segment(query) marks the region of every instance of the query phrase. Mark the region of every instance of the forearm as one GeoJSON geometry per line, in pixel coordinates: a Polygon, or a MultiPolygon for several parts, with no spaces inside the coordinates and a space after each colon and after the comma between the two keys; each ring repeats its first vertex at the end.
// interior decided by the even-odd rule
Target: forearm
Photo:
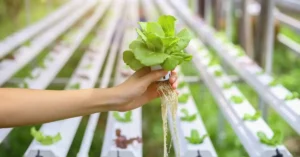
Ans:
{"type": "Polygon", "coordinates": [[[0,127],[9,127],[21,125],[25,125],[43,123],[62,119],[85,115],[97,112],[112,110],[115,105],[113,105],[115,100],[113,95],[116,94],[110,89],[96,89],[74,90],[55,91],[53,90],[41,90],[19,89],[9,89],[0,89],[0,127]]]}

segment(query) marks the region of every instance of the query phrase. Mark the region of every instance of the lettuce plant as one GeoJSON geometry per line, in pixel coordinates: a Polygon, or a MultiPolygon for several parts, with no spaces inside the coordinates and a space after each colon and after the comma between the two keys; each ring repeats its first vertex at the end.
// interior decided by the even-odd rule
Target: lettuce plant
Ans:
{"type": "Polygon", "coordinates": [[[168,15],[164,15],[159,18],[157,22],[139,22],[141,29],[137,29],[138,37],[136,40],[132,41],[129,46],[130,50],[126,50],[123,54],[123,59],[126,64],[133,70],[137,70],[143,67],[148,67],[152,66],[159,65],[166,70],[173,70],[176,66],[180,64],[184,61],[190,61],[192,58],[192,56],[184,52],[184,50],[188,45],[192,37],[188,30],[186,29],[181,30],[177,35],[175,32],[175,24],[176,18],[172,16],[168,15]]]}
{"type": "Polygon", "coordinates": [[[224,73],[220,70],[216,70],[215,72],[214,70],[214,75],[217,77],[221,77],[223,74],[224,73]]]}
{"type": "Polygon", "coordinates": [[[41,131],[37,131],[35,127],[32,127],[31,130],[31,134],[37,142],[38,141],[40,144],[45,145],[51,145],[61,140],[62,138],[60,133],[58,133],[54,136],[44,135],[41,131]]]}
{"type": "Polygon", "coordinates": [[[188,99],[190,95],[189,93],[185,93],[181,95],[180,95],[178,99],[179,104],[180,103],[184,103],[183,104],[187,103],[188,99]]]}
{"type": "Polygon", "coordinates": [[[279,81],[275,79],[267,85],[271,86],[269,87],[273,87],[279,84],[279,81]]]}
{"type": "Polygon", "coordinates": [[[223,85],[223,89],[229,89],[234,85],[231,83],[224,83],[223,85]]]}
{"type": "Polygon", "coordinates": [[[178,89],[182,89],[183,87],[187,86],[187,83],[185,82],[180,82],[178,85],[178,89]]]}
{"type": "Polygon", "coordinates": [[[241,104],[244,100],[244,98],[240,96],[231,96],[230,99],[233,103],[237,104],[241,104]]]}
{"type": "Polygon", "coordinates": [[[273,138],[268,138],[264,132],[260,131],[256,133],[258,134],[257,135],[261,143],[271,146],[275,146],[274,147],[281,144],[283,139],[283,135],[282,132],[278,131],[275,131],[273,136],[271,137],[273,138]]]}
{"type": "Polygon", "coordinates": [[[204,140],[208,135],[206,134],[202,136],[200,136],[199,132],[197,130],[193,129],[191,131],[191,136],[189,137],[185,137],[188,142],[192,144],[200,144],[204,142],[204,140]]]}
{"type": "Polygon", "coordinates": [[[243,120],[248,121],[255,121],[261,117],[261,112],[257,111],[259,112],[257,112],[253,115],[249,114],[244,114],[243,120]]]}
{"type": "Polygon", "coordinates": [[[187,121],[190,122],[195,120],[197,118],[197,114],[191,114],[191,116],[187,109],[183,109],[185,108],[181,109],[181,113],[182,113],[185,115],[179,118],[183,121],[187,121]]]}
{"type": "Polygon", "coordinates": [[[40,60],[38,67],[43,68],[41,69],[46,69],[47,68],[44,61],[45,60],[41,61],[40,60]]]}
{"type": "Polygon", "coordinates": [[[286,96],[285,99],[286,100],[290,100],[297,99],[299,97],[299,93],[295,92],[292,92],[292,93],[286,96]]]}
{"type": "Polygon", "coordinates": [[[68,87],[71,89],[80,89],[80,83],[75,83],[71,85],[68,87]]]}
{"type": "Polygon", "coordinates": [[[212,58],[214,59],[211,59],[208,65],[210,68],[210,66],[219,65],[220,64],[218,59],[212,58]]]}
{"type": "Polygon", "coordinates": [[[125,122],[130,122],[131,120],[132,111],[129,111],[125,113],[123,118],[118,112],[113,112],[113,116],[117,121],[127,123],[125,122]]]}

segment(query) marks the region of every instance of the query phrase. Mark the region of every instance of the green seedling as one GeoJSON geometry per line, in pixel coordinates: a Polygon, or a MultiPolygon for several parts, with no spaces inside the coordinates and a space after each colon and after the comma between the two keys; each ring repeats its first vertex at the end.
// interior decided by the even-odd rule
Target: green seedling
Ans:
{"type": "Polygon", "coordinates": [[[273,146],[274,147],[281,144],[283,139],[283,135],[282,132],[278,131],[275,131],[273,136],[272,138],[268,138],[264,132],[260,131],[256,133],[258,134],[257,135],[261,143],[265,144],[269,146],[273,146]]]}
{"type": "Polygon", "coordinates": [[[31,129],[31,134],[34,138],[37,141],[43,145],[51,145],[55,143],[60,141],[62,138],[60,133],[58,133],[54,136],[45,135],[41,132],[36,130],[35,126],[34,128],[33,126],[31,129]]]}
{"type": "Polygon", "coordinates": [[[92,64],[88,64],[82,67],[85,69],[91,69],[93,67],[92,64]]]}
{"type": "Polygon", "coordinates": [[[269,87],[273,87],[279,84],[279,81],[275,79],[267,85],[271,86],[269,87]]]}
{"type": "Polygon", "coordinates": [[[178,89],[181,89],[187,86],[187,83],[185,82],[180,82],[178,85],[178,89]]]}
{"type": "Polygon", "coordinates": [[[285,99],[286,100],[291,100],[299,98],[299,93],[295,92],[292,92],[292,93],[286,96],[285,99]]]}
{"type": "Polygon", "coordinates": [[[69,89],[80,89],[80,83],[75,83],[71,85],[70,84],[69,89]]]}
{"type": "Polygon", "coordinates": [[[183,104],[187,103],[188,99],[190,95],[191,94],[185,93],[181,95],[180,95],[178,99],[178,102],[183,104]]]}
{"type": "Polygon", "coordinates": [[[214,59],[216,58],[212,59],[211,59],[208,65],[209,67],[213,66],[218,65],[220,64],[218,59],[214,59]]]}
{"type": "Polygon", "coordinates": [[[223,72],[219,70],[215,70],[217,71],[214,71],[214,76],[219,77],[221,77],[223,74],[223,72]]]}
{"type": "Polygon", "coordinates": [[[241,104],[244,100],[244,98],[240,96],[231,96],[230,100],[234,103],[237,104],[241,104]]]}
{"type": "Polygon", "coordinates": [[[31,44],[31,42],[29,40],[25,42],[24,45],[25,46],[29,47],[31,44]]]}
{"type": "Polygon", "coordinates": [[[231,83],[224,83],[223,85],[223,89],[229,89],[234,85],[231,83]]]}
{"type": "Polygon", "coordinates": [[[257,111],[259,112],[257,112],[253,115],[248,114],[244,114],[243,120],[248,121],[255,121],[261,117],[261,112],[257,111]]]}
{"type": "Polygon", "coordinates": [[[245,53],[242,47],[235,45],[234,47],[237,51],[238,52],[237,55],[238,57],[245,56],[245,53]]]}
{"type": "Polygon", "coordinates": [[[201,144],[203,143],[205,138],[209,136],[206,134],[201,137],[202,136],[200,136],[198,131],[194,129],[192,129],[191,132],[191,136],[189,137],[185,137],[188,142],[192,144],[201,144]]]}
{"type": "Polygon", "coordinates": [[[132,121],[131,120],[132,111],[129,111],[125,113],[123,118],[118,112],[113,112],[113,116],[117,121],[125,123],[132,121]]]}
{"type": "Polygon", "coordinates": [[[28,83],[25,81],[23,81],[20,85],[19,87],[22,88],[27,88],[28,90],[29,86],[28,83]]]}
{"type": "Polygon", "coordinates": [[[181,113],[182,113],[185,115],[179,118],[183,121],[185,121],[192,122],[193,121],[197,118],[197,114],[194,114],[190,115],[188,111],[188,110],[183,108],[182,110],[181,108],[181,113]]]}
{"type": "Polygon", "coordinates": [[[46,69],[47,68],[44,61],[43,61],[39,62],[38,68],[39,67],[43,69],[46,69]]]}

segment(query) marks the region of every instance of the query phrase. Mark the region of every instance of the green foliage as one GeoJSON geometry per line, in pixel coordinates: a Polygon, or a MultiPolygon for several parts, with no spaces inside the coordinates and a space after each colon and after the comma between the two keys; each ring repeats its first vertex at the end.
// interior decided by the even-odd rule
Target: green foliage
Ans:
{"type": "Polygon", "coordinates": [[[47,68],[43,59],[41,62],[40,60],[38,67],[43,68],[41,69],[46,69],[47,68]]]}
{"type": "Polygon", "coordinates": [[[185,82],[180,82],[178,85],[178,89],[181,89],[185,87],[186,85],[187,87],[187,83],[185,82]]]}
{"type": "Polygon", "coordinates": [[[132,111],[129,111],[125,113],[123,118],[119,113],[120,112],[113,112],[113,116],[117,121],[125,123],[130,122],[131,122],[132,111]]]}
{"type": "Polygon", "coordinates": [[[183,104],[187,103],[188,99],[190,95],[189,93],[183,93],[185,94],[181,94],[178,99],[178,102],[183,104]]]}
{"type": "Polygon", "coordinates": [[[192,144],[201,144],[203,143],[205,138],[209,136],[206,134],[202,136],[200,136],[199,132],[197,130],[193,129],[192,128],[190,137],[185,137],[188,142],[192,144]]]}
{"type": "Polygon", "coordinates": [[[264,132],[260,131],[256,133],[258,134],[257,135],[259,138],[261,143],[271,146],[275,146],[274,147],[281,144],[283,139],[283,135],[282,132],[278,131],[275,131],[273,136],[272,138],[268,138],[264,132]]]}
{"type": "Polygon", "coordinates": [[[90,69],[94,66],[92,64],[88,64],[82,67],[85,69],[90,69]]]}
{"type": "Polygon", "coordinates": [[[181,121],[186,121],[190,122],[195,120],[197,118],[197,114],[194,114],[190,115],[188,111],[188,110],[183,108],[182,110],[181,108],[181,112],[185,115],[179,119],[183,120],[181,121]]]}
{"type": "Polygon", "coordinates": [[[244,100],[244,98],[240,96],[231,96],[230,99],[233,103],[237,104],[241,104],[244,100]]]}
{"type": "Polygon", "coordinates": [[[219,77],[223,76],[223,72],[221,70],[217,70],[215,71],[214,72],[214,76],[219,77]]]}
{"type": "Polygon", "coordinates": [[[248,121],[255,121],[261,117],[261,112],[257,111],[259,112],[257,112],[253,115],[249,114],[244,114],[243,120],[248,121]]]}
{"type": "Polygon", "coordinates": [[[209,66],[219,65],[220,63],[218,59],[214,58],[212,59],[211,59],[208,65],[209,66]]]}
{"type": "Polygon", "coordinates": [[[69,89],[80,89],[80,83],[75,83],[71,85],[70,84],[69,89]]]}
{"type": "Polygon", "coordinates": [[[225,89],[230,89],[233,85],[233,83],[224,83],[222,88],[225,89]]]}
{"type": "Polygon", "coordinates": [[[51,145],[61,140],[62,138],[60,133],[58,133],[54,136],[45,135],[41,132],[36,130],[35,126],[34,128],[33,126],[31,129],[31,134],[34,138],[37,141],[43,145],[51,145]]]}
{"type": "Polygon", "coordinates": [[[23,43],[25,44],[22,45],[29,47],[31,45],[31,41],[29,40],[23,43]]]}
{"type": "Polygon", "coordinates": [[[297,92],[292,92],[291,94],[286,96],[285,99],[286,100],[291,100],[299,98],[299,93],[297,92]]]}
{"type": "Polygon", "coordinates": [[[279,81],[276,79],[275,79],[268,84],[270,87],[273,87],[279,84],[279,81]]]}
{"type": "Polygon", "coordinates": [[[193,57],[183,51],[187,46],[192,37],[188,30],[186,29],[181,30],[178,34],[175,34],[175,23],[176,19],[172,16],[166,15],[162,15],[158,20],[158,22],[139,22],[141,29],[137,29],[138,37],[136,40],[132,41],[129,46],[130,50],[124,51],[123,56],[124,61],[131,69],[136,70],[146,66],[150,66],[161,65],[163,69],[168,70],[173,70],[176,66],[181,64],[184,61],[190,61],[193,57]]]}

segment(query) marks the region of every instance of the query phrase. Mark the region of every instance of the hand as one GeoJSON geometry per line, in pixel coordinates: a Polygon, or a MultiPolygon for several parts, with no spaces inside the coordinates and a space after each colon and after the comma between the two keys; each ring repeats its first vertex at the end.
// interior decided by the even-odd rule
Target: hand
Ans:
{"type": "MultiPolygon", "coordinates": [[[[159,93],[157,90],[157,81],[168,73],[167,71],[161,70],[151,71],[150,68],[142,68],[136,72],[123,83],[115,88],[115,91],[117,91],[119,96],[119,99],[117,104],[117,110],[120,111],[126,111],[131,110],[137,108],[158,97],[159,97],[159,93]]],[[[171,75],[169,81],[174,90],[176,90],[178,84],[177,79],[177,73],[173,70],[172,72],[171,70],[171,75]]]]}

